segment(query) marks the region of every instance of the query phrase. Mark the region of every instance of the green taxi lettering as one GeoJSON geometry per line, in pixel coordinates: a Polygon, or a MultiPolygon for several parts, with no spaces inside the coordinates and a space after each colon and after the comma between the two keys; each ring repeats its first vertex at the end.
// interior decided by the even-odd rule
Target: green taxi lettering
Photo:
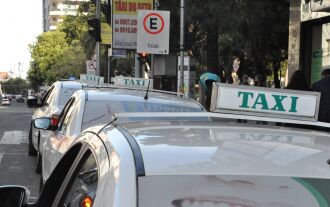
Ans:
{"type": "Polygon", "coordinates": [[[275,98],[274,99],[276,103],[276,105],[270,110],[279,111],[286,111],[283,106],[282,102],[286,97],[287,99],[287,96],[273,95],[271,96],[275,98]]]}
{"type": "Polygon", "coordinates": [[[242,102],[241,101],[241,105],[238,106],[241,108],[245,108],[250,109],[248,108],[257,109],[260,105],[260,109],[264,110],[275,111],[285,112],[287,111],[293,113],[297,113],[297,102],[299,98],[300,97],[294,96],[289,96],[291,97],[280,95],[271,95],[272,99],[275,103],[276,104],[270,107],[265,93],[259,93],[247,92],[239,91],[238,94],[238,98],[241,98],[242,102]],[[284,104],[283,106],[283,101],[289,99],[290,99],[291,103],[290,108],[286,110],[284,104]],[[252,101],[253,105],[249,105],[249,100],[251,104],[251,100],[252,101]]]}
{"type": "Polygon", "coordinates": [[[266,98],[265,94],[259,94],[256,99],[254,105],[253,104],[252,108],[256,109],[257,104],[258,105],[261,105],[261,109],[268,110],[269,110],[269,109],[266,98]]]}
{"type": "Polygon", "coordinates": [[[242,103],[243,104],[238,107],[245,108],[250,108],[248,105],[248,99],[250,94],[251,98],[253,98],[253,93],[249,92],[243,92],[239,91],[238,93],[238,97],[241,97],[239,96],[243,95],[242,103]]]}
{"type": "Polygon", "coordinates": [[[145,86],[145,81],[143,80],[126,79],[124,79],[124,81],[125,85],[140,86],[145,86]]]}
{"type": "Polygon", "coordinates": [[[297,101],[299,97],[295,97],[294,96],[290,97],[291,99],[291,107],[289,111],[289,112],[293,112],[296,113],[297,111],[297,101]]]}

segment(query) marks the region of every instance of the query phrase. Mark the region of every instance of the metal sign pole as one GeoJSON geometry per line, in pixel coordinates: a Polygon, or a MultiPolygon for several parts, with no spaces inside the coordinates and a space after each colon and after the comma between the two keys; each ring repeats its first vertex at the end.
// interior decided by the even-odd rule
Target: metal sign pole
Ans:
{"type": "Polygon", "coordinates": [[[181,0],[180,13],[180,83],[179,92],[184,92],[184,14],[185,4],[184,0],[181,0]]]}
{"type": "MultiPolygon", "coordinates": [[[[100,74],[100,47],[101,43],[100,42],[96,42],[96,75],[99,76],[100,74]]],[[[101,15],[101,10],[100,6],[101,0],[96,0],[96,19],[100,19],[101,15]]]]}

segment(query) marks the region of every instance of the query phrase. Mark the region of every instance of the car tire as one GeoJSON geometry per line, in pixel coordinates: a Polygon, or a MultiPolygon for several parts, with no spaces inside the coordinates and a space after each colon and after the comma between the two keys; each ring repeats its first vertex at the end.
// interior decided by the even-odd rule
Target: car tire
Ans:
{"type": "Polygon", "coordinates": [[[37,154],[37,152],[33,145],[32,140],[32,126],[30,126],[29,134],[28,139],[28,155],[31,156],[36,156],[37,154]]]}
{"type": "Polygon", "coordinates": [[[37,159],[36,164],[36,171],[35,169],[36,173],[41,174],[42,168],[42,157],[40,153],[40,151],[37,152],[37,156],[36,161],[37,159]]]}

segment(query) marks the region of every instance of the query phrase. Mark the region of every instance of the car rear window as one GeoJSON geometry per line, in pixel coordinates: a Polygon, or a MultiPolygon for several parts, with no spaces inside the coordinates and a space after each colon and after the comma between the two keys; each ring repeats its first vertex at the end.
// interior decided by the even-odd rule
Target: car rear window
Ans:
{"type": "Polygon", "coordinates": [[[60,93],[59,102],[59,106],[63,106],[61,107],[65,106],[65,105],[69,99],[75,91],[80,90],[77,88],[62,88],[60,93]]]}
{"type": "Polygon", "coordinates": [[[168,175],[166,176],[147,176],[138,178],[139,194],[139,206],[148,207],[152,207],[156,206],[163,207],[248,207],[330,207],[330,191],[329,187],[330,179],[303,178],[274,176],[233,176],[199,175],[189,176],[185,175],[179,176],[168,175]]]}
{"type": "Polygon", "coordinates": [[[108,123],[112,118],[113,113],[118,112],[203,112],[203,109],[196,103],[196,107],[174,104],[165,104],[152,102],[148,102],[142,101],[144,102],[130,101],[91,101],[87,101],[85,106],[84,111],[82,126],[82,130],[87,128],[96,124],[108,123]]]}

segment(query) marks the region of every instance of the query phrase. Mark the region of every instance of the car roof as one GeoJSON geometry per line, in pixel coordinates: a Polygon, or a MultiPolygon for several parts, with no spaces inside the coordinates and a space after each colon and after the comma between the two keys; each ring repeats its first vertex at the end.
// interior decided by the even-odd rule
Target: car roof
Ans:
{"type": "MultiPolygon", "coordinates": [[[[106,89],[95,89],[81,90],[75,93],[80,93],[81,96],[84,92],[89,100],[107,100],[112,99],[110,100],[127,101],[136,101],[140,102],[145,101],[145,97],[147,92],[145,90],[133,89],[108,88],[106,89]]],[[[205,108],[195,100],[187,98],[172,94],[163,93],[159,92],[149,91],[148,94],[148,102],[153,102],[166,104],[186,106],[187,107],[198,107],[205,112],[205,108]]]]}
{"type": "MultiPolygon", "coordinates": [[[[175,121],[171,122],[157,121],[132,122],[118,124],[123,128],[135,139],[141,152],[145,170],[145,175],[223,175],[227,174],[234,175],[261,175],[305,177],[330,178],[330,167],[328,163],[330,156],[330,134],[325,132],[267,125],[238,123],[234,120],[230,121],[223,121],[202,122],[190,121],[175,121]]],[[[114,128],[104,128],[103,133],[114,128]]]]}
{"type": "Polygon", "coordinates": [[[60,87],[69,88],[77,88],[81,89],[82,87],[82,85],[86,84],[78,81],[58,81],[53,84],[59,84],[62,86],[60,87]]]}

